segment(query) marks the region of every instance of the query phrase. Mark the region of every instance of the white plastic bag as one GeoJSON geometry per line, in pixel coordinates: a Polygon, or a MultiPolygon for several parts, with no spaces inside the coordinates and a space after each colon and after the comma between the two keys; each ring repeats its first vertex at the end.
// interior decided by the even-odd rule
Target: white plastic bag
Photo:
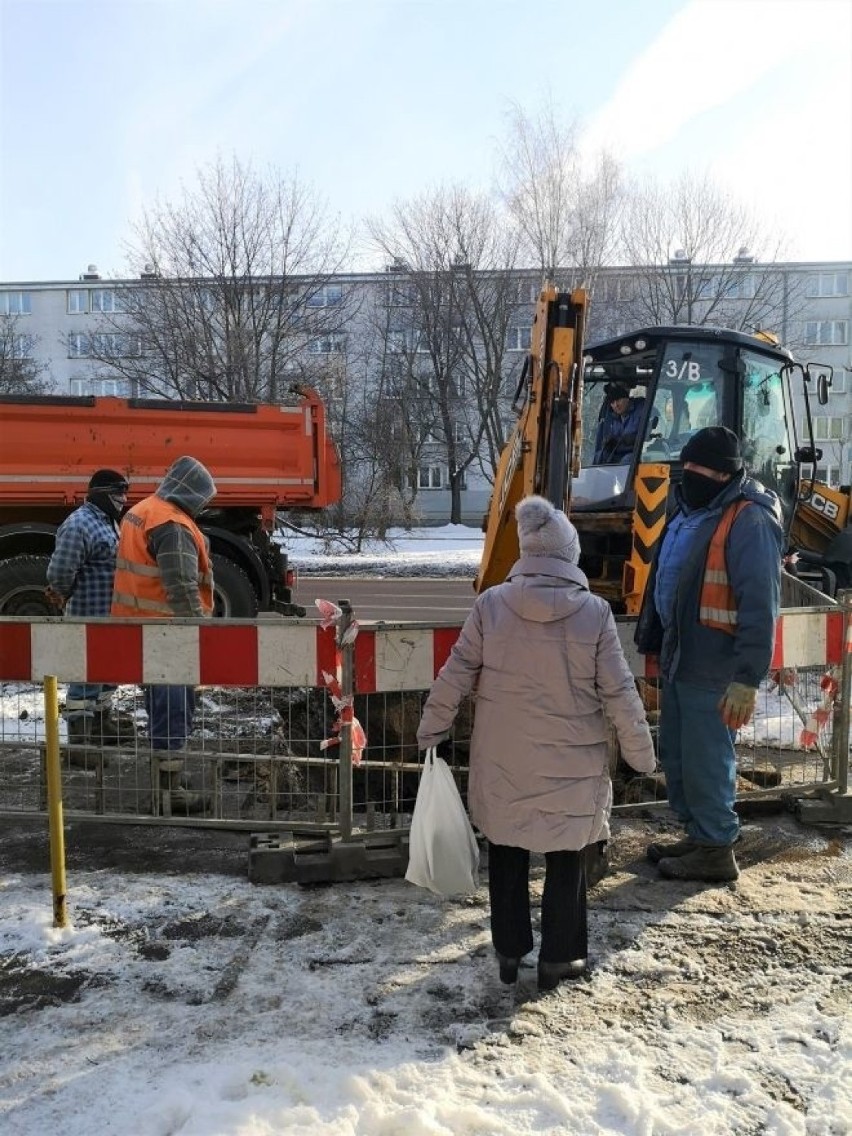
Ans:
{"type": "Polygon", "coordinates": [[[479,848],[452,774],[445,761],[436,755],[432,747],[426,753],[410,829],[409,858],[406,880],[440,895],[449,896],[474,892],[478,887],[479,848]]]}

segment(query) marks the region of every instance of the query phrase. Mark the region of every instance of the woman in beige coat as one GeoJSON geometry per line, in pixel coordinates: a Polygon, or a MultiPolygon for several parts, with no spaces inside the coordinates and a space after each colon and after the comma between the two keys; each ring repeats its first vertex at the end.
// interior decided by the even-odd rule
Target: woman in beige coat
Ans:
{"type": "Polygon", "coordinates": [[[469,793],[470,818],[488,840],[492,938],[504,983],[516,981],[520,959],[533,948],[528,884],[529,852],[544,853],[546,869],[541,915],[541,945],[538,964],[539,988],[552,989],[563,979],[583,975],[587,957],[585,846],[607,838],[612,791],[608,768],[607,718],[613,723],[624,759],[639,772],[655,769],[654,749],[644,712],[618,638],[609,604],[589,592],[587,579],[577,566],[580,552],[577,531],[565,515],[540,496],[521,500],[515,510],[521,554],[505,582],[480,594],[426,701],[417,735],[420,748],[436,745],[448,735],[461,702],[475,690],[475,720],[471,743],[469,793]]]}

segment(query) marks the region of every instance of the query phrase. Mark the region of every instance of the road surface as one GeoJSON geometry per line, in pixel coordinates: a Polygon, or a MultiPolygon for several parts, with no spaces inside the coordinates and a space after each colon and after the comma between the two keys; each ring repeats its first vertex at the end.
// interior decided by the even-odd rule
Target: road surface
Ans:
{"type": "Polygon", "coordinates": [[[472,579],[381,578],[300,576],[294,595],[295,602],[305,607],[309,617],[316,612],[314,601],[317,597],[337,602],[341,599],[349,599],[355,616],[360,621],[383,620],[389,622],[406,621],[463,622],[475,599],[472,579]]]}

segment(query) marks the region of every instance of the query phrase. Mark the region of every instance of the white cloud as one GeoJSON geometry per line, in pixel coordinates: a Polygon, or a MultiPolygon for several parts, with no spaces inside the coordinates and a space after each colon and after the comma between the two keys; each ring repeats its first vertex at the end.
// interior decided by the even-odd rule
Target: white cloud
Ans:
{"type": "Polygon", "coordinates": [[[629,67],[609,100],[591,121],[585,142],[591,152],[605,146],[625,159],[662,147],[702,113],[734,102],[768,73],[778,70],[785,85],[796,82],[795,58],[816,43],[829,48],[845,41],[847,74],[851,9],[846,0],[750,0],[694,0],[677,13],[650,47],[629,67]]]}

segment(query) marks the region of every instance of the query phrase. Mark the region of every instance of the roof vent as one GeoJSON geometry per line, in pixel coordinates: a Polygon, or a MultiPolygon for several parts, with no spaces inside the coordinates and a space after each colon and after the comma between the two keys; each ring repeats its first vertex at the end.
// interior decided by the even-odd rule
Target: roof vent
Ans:
{"type": "Polygon", "coordinates": [[[685,250],[681,248],[676,250],[670,259],[670,263],[689,263],[691,259],[687,254],[685,250]]]}
{"type": "Polygon", "coordinates": [[[154,265],[150,263],[146,263],[143,267],[143,271],[140,274],[140,280],[150,280],[157,279],[159,275],[155,270],[154,265]]]}
{"type": "Polygon", "coordinates": [[[750,252],[749,248],[746,246],[741,246],[738,251],[737,255],[733,259],[733,264],[751,264],[755,262],[755,257],[750,252]]]}
{"type": "Polygon", "coordinates": [[[80,279],[84,281],[96,281],[101,279],[96,264],[89,264],[85,273],[81,274],[80,279]]]}

